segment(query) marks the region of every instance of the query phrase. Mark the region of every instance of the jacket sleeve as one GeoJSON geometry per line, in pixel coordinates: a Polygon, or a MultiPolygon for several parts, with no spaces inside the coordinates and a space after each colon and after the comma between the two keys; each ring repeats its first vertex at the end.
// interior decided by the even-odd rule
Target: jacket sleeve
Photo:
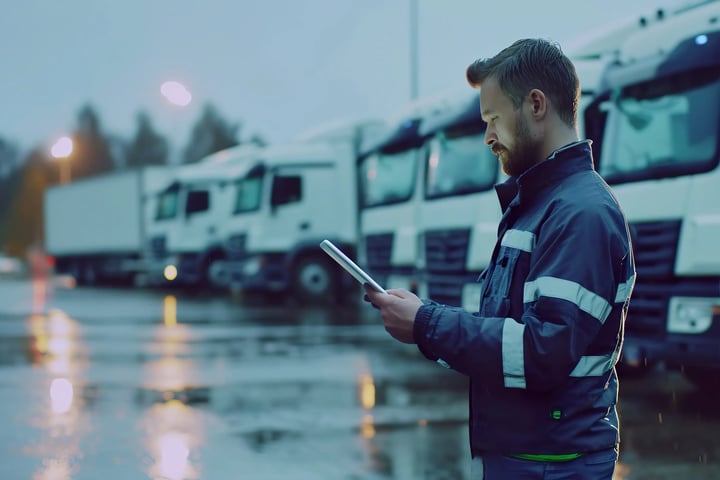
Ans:
{"type": "MultiPolygon", "coordinates": [[[[483,317],[460,309],[428,304],[421,306],[416,315],[414,336],[421,352],[430,359],[435,359],[464,374],[488,383],[530,390],[548,390],[565,381],[583,357],[617,304],[618,291],[627,274],[625,266],[629,253],[624,220],[618,210],[601,203],[588,208],[566,205],[556,206],[547,217],[535,239],[526,277],[513,282],[510,301],[522,303],[520,318],[503,318],[483,317]]],[[[613,343],[619,333],[619,324],[611,326],[613,343]]],[[[611,354],[613,345],[609,345],[606,354],[611,354]]]]}

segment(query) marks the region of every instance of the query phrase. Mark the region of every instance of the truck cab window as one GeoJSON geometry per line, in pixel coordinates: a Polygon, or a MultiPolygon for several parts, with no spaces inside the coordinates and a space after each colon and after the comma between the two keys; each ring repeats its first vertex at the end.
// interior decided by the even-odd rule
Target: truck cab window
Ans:
{"type": "Polygon", "coordinates": [[[709,170],[716,164],[720,113],[716,106],[720,100],[720,70],[710,69],[680,76],[666,78],[627,87],[616,94],[614,99],[604,106],[608,111],[608,126],[603,139],[604,151],[599,173],[607,178],[609,183],[684,175],[709,170]]]}
{"type": "Polygon", "coordinates": [[[425,192],[426,198],[437,198],[483,191],[492,188],[497,178],[498,160],[484,143],[482,133],[451,138],[447,138],[444,134],[438,135],[431,143],[431,149],[427,161],[425,192]]]}
{"type": "Polygon", "coordinates": [[[187,199],[185,212],[188,217],[194,214],[206,211],[209,209],[209,192],[206,190],[198,190],[192,191],[192,190],[187,193],[187,199]]]}
{"type": "Polygon", "coordinates": [[[300,176],[276,176],[273,181],[271,197],[271,205],[274,207],[300,201],[302,197],[302,184],[300,176]]]}
{"type": "Polygon", "coordinates": [[[256,177],[247,177],[240,180],[236,183],[235,200],[233,214],[237,214],[251,212],[259,210],[261,202],[262,182],[264,178],[255,176],[256,177]]]}
{"type": "Polygon", "coordinates": [[[175,188],[170,188],[159,194],[155,218],[157,220],[166,220],[174,218],[177,214],[178,200],[179,189],[175,188]]]}
{"type": "Polygon", "coordinates": [[[360,167],[361,194],[363,207],[369,207],[399,203],[409,200],[413,194],[419,153],[417,149],[410,149],[399,153],[375,155],[365,158],[360,167]]]}

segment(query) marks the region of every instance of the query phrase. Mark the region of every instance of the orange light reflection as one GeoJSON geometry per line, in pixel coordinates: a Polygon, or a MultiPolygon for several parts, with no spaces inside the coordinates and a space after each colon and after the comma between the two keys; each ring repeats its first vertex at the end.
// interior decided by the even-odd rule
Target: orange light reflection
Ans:
{"type": "Polygon", "coordinates": [[[164,299],[163,304],[163,321],[165,325],[169,327],[173,327],[177,325],[177,300],[175,296],[171,295],[167,295],[164,299]]]}
{"type": "Polygon", "coordinates": [[[362,373],[359,378],[360,388],[360,401],[363,408],[367,410],[372,409],[375,405],[376,398],[375,397],[375,387],[373,377],[368,373],[362,373]]]}
{"type": "Polygon", "coordinates": [[[361,433],[362,437],[366,439],[370,439],[374,437],[376,432],[374,425],[374,418],[371,414],[367,414],[363,416],[361,424],[361,433]]]}

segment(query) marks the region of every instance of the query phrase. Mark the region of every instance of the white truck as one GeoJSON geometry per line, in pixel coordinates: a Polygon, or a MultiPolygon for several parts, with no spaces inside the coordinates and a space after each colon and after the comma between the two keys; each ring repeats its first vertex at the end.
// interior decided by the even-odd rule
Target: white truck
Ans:
{"type": "Polygon", "coordinates": [[[45,193],[44,204],[45,248],[48,254],[55,258],[56,272],[72,275],[79,284],[89,285],[111,282],[132,282],[147,270],[146,246],[148,241],[148,219],[153,208],[153,197],[172,174],[172,166],[150,166],[131,170],[125,170],[51,187],[45,193]]]}
{"type": "MultiPolygon", "coordinates": [[[[481,117],[478,93],[470,90],[461,102],[456,102],[453,107],[425,118],[420,126],[420,136],[426,139],[426,151],[416,189],[422,194],[416,213],[419,251],[416,267],[416,276],[419,280],[419,293],[441,303],[458,306],[474,311],[479,303],[480,285],[476,280],[488,263],[495,243],[501,213],[494,185],[507,178],[500,168],[496,157],[484,143],[485,125],[481,117]]],[[[624,22],[609,30],[605,29],[588,37],[570,53],[581,81],[580,113],[592,99],[602,71],[619,44],[618,37],[631,31],[624,22]]],[[[579,136],[584,137],[583,115],[579,113],[578,124],[579,136]]]]}
{"type": "Polygon", "coordinates": [[[687,376],[701,386],[715,386],[720,379],[720,193],[719,143],[720,119],[720,2],[708,1],[666,12],[663,20],[627,39],[618,62],[611,65],[604,74],[598,98],[586,109],[586,128],[594,140],[594,149],[600,172],[611,186],[623,206],[630,224],[636,263],[637,279],[625,327],[623,365],[640,368],[661,363],[670,368],[680,367],[687,376]]]}
{"type": "Polygon", "coordinates": [[[150,268],[148,282],[152,285],[165,285],[208,288],[227,287],[229,280],[221,266],[225,256],[221,233],[222,223],[230,216],[234,194],[233,178],[243,174],[246,164],[255,158],[260,148],[253,145],[241,145],[212,154],[195,164],[180,166],[157,195],[156,208],[148,228],[150,268]]]}
{"type": "Polygon", "coordinates": [[[456,105],[459,100],[468,96],[455,92],[447,92],[442,94],[413,101],[387,119],[388,129],[386,134],[360,152],[359,160],[361,249],[358,256],[360,262],[384,288],[404,288],[417,293],[419,286],[418,270],[422,247],[419,241],[419,208],[422,201],[428,136],[421,133],[421,126],[425,118],[441,114],[456,105]]]}
{"type": "Polygon", "coordinates": [[[364,138],[375,136],[384,127],[381,122],[371,120],[345,123],[321,128],[286,144],[269,146],[261,152],[242,175],[234,177],[234,197],[231,213],[222,223],[226,260],[224,270],[232,279],[232,287],[245,292],[286,292],[302,303],[324,303],[336,299],[355,283],[318,247],[322,240],[329,239],[351,257],[355,258],[358,238],[357,173],[356,167],[357,153],[364,138]]]}

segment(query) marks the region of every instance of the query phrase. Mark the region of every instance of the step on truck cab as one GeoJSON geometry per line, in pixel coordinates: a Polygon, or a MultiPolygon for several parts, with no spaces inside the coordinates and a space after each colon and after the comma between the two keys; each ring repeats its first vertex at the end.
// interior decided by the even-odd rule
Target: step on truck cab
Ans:
{"type": "Polygon", "coordinates": [[[611,186],[623,207],[630,225],[637,272],[637,279],[625,327],[624,365],[637,367],[661,363],[671,368],[678,367],[700,385],[711,385],[720,379],[720,226],[720,175],[718,147],[720,132],[720,2],[714,1],[685,6],[666,15],[664,20],[628,38],[621,50],[621,56],[603,75],[599,95],[586,111],[586,127],[594,140],[594,153],[600,172],[611,186]]]}

